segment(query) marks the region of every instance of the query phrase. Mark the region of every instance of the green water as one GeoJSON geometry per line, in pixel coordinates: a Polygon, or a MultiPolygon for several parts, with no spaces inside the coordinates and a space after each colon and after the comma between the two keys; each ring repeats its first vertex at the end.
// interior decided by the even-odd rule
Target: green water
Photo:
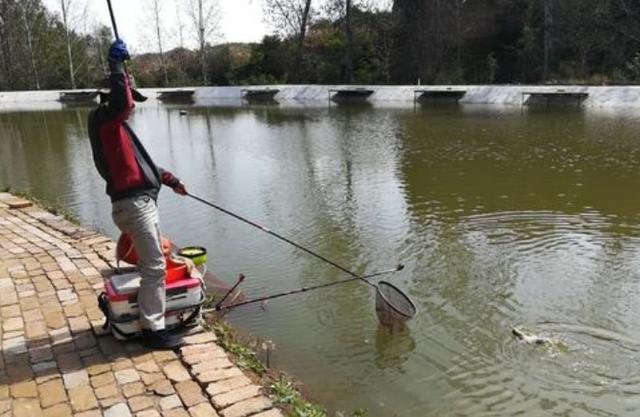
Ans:
{"type": "MultiPolygon", "coordinates": [[[[214,103],[207,107],[189,108],[187,116],[180,116],[178,108],[152,104],[137,108],[131,123],[158,163],[181,177],[191,191],[254,220],[363,274],[405,263],[405,271],[387,278],[411,295],[421,312],[403,331],[391,334],[376,323],[373,291],[360,282],[276,300],[266,306],[237,309],[230,317],[234,325],[277,344],[270,362],[303,380],[306,392],[333,411],[367,408],[371,416],[640,416],[640,174],[640,114],[572,110],[466,107],[386,108],[305,106],[245,107],[231,103],[214,103]],[[569,349],[536,348],[514,341],[511,326],[561,340],[569,349]]],[[[86,109],[0,113],[0,184],[29,189],[42,198],[63,203],[87,223],[115,236],[103,184],[94,170],[85,125],[86,109]]],[[[230,283],[240,271],[248,277],[243,290],[252,297],[344,278],[344,274],[269,236],[199,204],[164,190],[160,199],[163,232],[181,245],[196,244],[209,247],[209,266],[230,283]]]]}

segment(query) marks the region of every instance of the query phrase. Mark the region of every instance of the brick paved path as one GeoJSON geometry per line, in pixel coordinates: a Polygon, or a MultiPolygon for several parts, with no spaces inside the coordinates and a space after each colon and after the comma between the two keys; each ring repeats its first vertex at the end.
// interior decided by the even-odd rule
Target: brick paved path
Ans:
{"type": "Polygon", "coordinates": [[[96,296],[103,290],[103,278],[112,272],[114,243],[103,236],[68,222],[37,207],[20,208],[20,201],[9,194],[0,193],[0,393],[0,416],[30,417],[41,416],[106,416],[110,417],[131,416],[149,417],[158,416],[282,417],[281,412],[274,408],[268,398],[231,362],[227,355],[216,343],[215,335],[197,329],[184,337],[188,345],[179,352],[149,351],[137,343],[122,343],[107,335],[101,334],[102,314],[97,307],[96,296]]]}

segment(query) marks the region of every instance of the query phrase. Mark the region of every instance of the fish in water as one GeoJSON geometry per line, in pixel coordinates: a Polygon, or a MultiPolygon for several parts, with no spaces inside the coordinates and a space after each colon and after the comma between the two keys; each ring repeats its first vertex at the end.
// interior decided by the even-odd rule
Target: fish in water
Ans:
{"type": "Polygon", "coordinates": [[[532,334],[528,334],[523,331],[519,329],[514,327],[511,331],[515,338],[525,343],[532,345],[546,346],[564,351],[570,350],[567,344],[560,340],[548,337],[540,336],[532,334]]]}
{"type": "Polygon", "coordinates": [[[545,337],[541,337],[534,335],[527,334],[520,330],[514,327],[512,330],[512,334],[519,340],[529,344],[536,345],[542,345],[551,343],[551,339],[545,337]]]}

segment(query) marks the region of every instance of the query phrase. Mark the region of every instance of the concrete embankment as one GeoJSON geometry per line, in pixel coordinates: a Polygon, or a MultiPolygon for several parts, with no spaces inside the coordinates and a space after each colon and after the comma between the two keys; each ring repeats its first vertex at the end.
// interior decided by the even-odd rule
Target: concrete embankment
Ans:
{"type": "MultiPolygon", "coordinates": [[[[413,91],[424,89],[466,91],[464,97],[459,101],[463,104],[479,104],[521,106],[523,102],[523,93],[551,93],[561,91],[565,93],[582,93],[587,95],[582,103],[584,107],[640,108],[640,86],[582,86],[564,85],[542,86],[514,85],[472,85],[450,86],[382,86],[306,85],[270,85],[272,86],[202,87],[194,87],[196,103],[205,103],[210,100],[239,100],[242,95],[241,90],[247,88],[270,88],[280,90],[275,99],[281,102],[312,102],[327,101],[331,90],[346,88],[365,88],[373,91],[368,100],[375,105],[383,106],[387,103],[400,103],[413,104],[415,95],[413,91]]],[[[57,102],[61,91],[27,91],[25,92],[0,92],[0,106],[6,108],[18,108],[41,107],[47,103],[53,107],[62,105],[57,102]]],[[[147,103],[156,103],[157,92],[173,89],[141,89],[150,99],[147,103]]]]}
{"type": "Polygon", "coordinates": [[[95,297],[103,290],[104,279],[113,273],[113,242],[104,236],[67,221],[10,194],[0,192],[0,416],[96,416],[125,417],[134,415],[142,417],[168,416],[215,417],[284,417],[260,387],[255,385],[220,347],[215,334],[196,328],[183,337],[187,345],[178,352],[145,350],[138,342],[121,343],[102,330],[103,318],[95,297]]]}

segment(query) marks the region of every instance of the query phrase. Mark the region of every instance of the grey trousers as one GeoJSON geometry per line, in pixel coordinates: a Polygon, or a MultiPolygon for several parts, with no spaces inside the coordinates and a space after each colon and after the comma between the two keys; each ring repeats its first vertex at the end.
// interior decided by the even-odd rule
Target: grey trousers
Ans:
{"type": "Polygon", "coordinates": [[[141,275],[141,285],[138,296],[138,301],[142,328],[154,331],[164,329],[165,325],[164,315],[166,306],[165,283],[165,261],[162,250],[161,237],[159,227],[159,217],[156,202],[148,196],[138,196],[138,197],[120,200],[113,203],[112,216],[115,223],[121,231],[130,235],[139,258],[138,269],[141,275]]]}

